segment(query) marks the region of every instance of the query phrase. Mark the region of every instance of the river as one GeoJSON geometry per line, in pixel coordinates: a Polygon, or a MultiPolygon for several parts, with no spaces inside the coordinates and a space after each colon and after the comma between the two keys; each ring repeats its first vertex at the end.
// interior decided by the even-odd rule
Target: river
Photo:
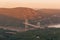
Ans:
{"type": "Polygon", "coordinates": [[[50,25],[47,27],[51,27],[60,28],[60,24],[55,24],[57,25],[50,25]]]}

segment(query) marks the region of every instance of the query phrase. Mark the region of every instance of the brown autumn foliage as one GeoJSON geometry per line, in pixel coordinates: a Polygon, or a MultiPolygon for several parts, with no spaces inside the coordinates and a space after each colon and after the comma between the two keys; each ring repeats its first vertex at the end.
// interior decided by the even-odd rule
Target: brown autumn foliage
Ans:
{"type": "Polygon", "coordinates": [[[2,14],[8,16],[14,17],[20,19],[35,19],[37,15],[37,14],[36,10],[29,8],[22,7],[18,7],[16,8],[0,8],[0,14],[2,14]]]}

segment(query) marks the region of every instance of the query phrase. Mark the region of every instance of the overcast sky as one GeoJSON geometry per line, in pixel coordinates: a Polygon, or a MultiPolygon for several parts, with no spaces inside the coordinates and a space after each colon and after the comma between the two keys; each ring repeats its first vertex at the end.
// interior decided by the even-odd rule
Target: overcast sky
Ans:
{"type": "Polygon", "coordinates": [[[0,7],[4,7],[2,8],[6,7],[7,8],[18,7],[24,7],[37,8],[49,8],[60,9],[60,0],[0,0],[0,7]]]}

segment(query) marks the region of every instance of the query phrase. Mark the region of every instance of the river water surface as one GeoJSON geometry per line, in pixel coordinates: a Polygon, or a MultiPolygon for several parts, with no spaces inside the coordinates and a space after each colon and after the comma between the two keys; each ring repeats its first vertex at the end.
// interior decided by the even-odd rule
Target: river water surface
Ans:
{"type": "Polygon", "coordinates": [[[51,27],[60,28],[60,24],[55,24],[57,25],[50,25],[47,27],[51,27]]]}

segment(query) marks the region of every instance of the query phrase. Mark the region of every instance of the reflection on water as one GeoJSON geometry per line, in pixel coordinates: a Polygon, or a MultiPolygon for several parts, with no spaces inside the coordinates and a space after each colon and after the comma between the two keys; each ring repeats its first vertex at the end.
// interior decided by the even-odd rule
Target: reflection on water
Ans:
{"type": "Polygon", "coordinates": [[[60,28],[60,24],[56,24],[58,25],[50,25],[47,27],[53,27],[60,28]]]}

